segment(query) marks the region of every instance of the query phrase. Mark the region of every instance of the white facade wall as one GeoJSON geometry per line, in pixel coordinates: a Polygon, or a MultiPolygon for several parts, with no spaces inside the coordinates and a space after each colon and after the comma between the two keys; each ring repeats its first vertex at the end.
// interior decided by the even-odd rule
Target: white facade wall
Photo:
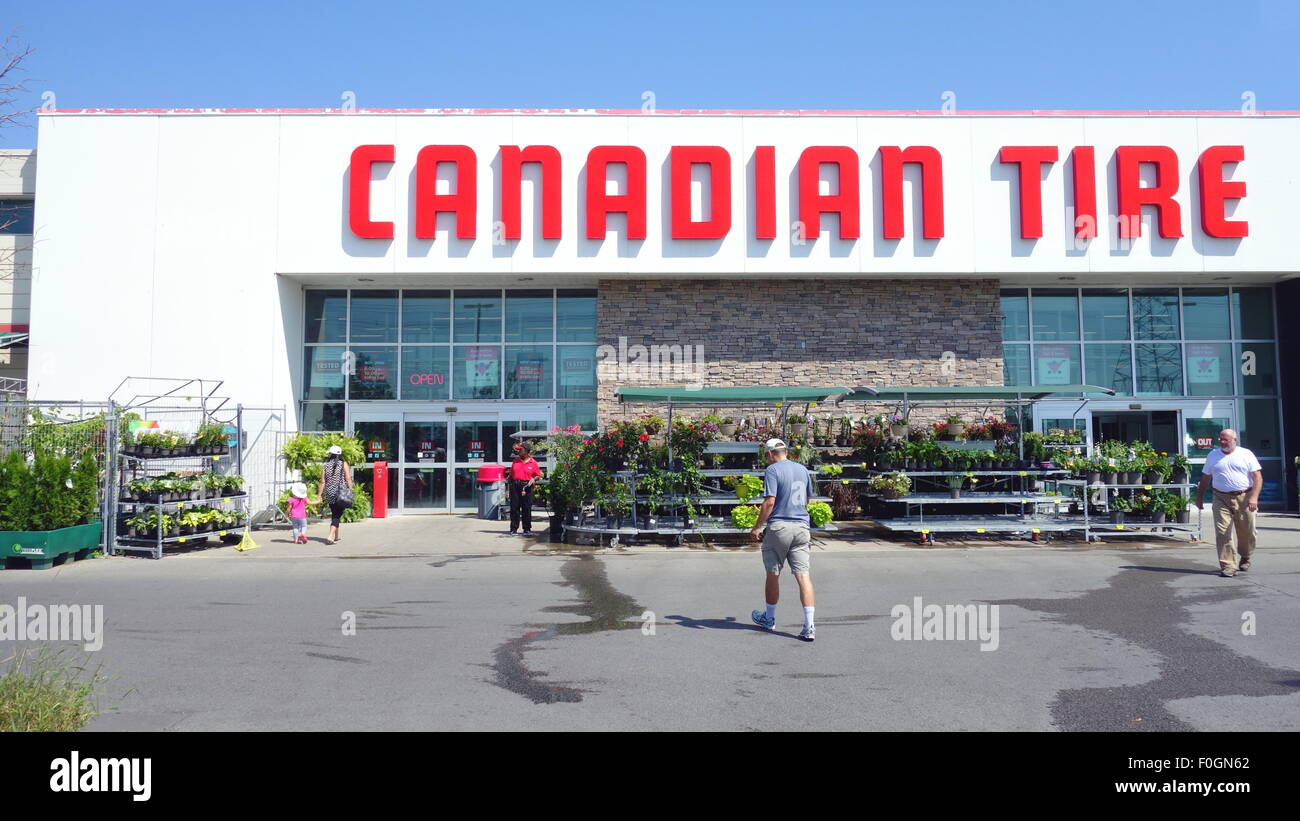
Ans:
{"type": "Polygon", "coordinates": [[[1205,281],[1213,273],[1273,282],[1300,270],[1293,209],[1300,196],[1300,117],[1163,116],[726,116],[535,114],[60,113],[40,117],[30,391],[35,398],[103,398],[126,376],[225,378],[225,392],[245,402],[293,406],[301,366],[302,282],[386,286],[487,281],[498,287],[529,275],[531,286],[610,276],[767,277],[999,277],[1048,284],[1064,273],[1079,278],[1072,284],[1205,281]],[[1150,222],[1129,250],[1111,247],[1112,222],[1103,216],[1099,239],[1075,251],[1066,207],[1073,199],[1068,153],[1076,145],[1095,146],[1099,210],[1116,211],[1113,154],[1119,145],[1166,145],[1178,152],[1183,239],[1161,239],[1150,222]],[[732,162],[732,230],[719,242],[668,239],[668,152],[672,145],[721,145],[732,162]],[[835,216],[823,216],[821,238],[801,245],[791,237],[798,206],[796,163],[803,149],[816,144],[855,147],[861,164],[861,240],[840,240],[835,216]],[[468,144],[478,156],[476,240],[458,240],[448,231],[454,218],[442,214],[436,241],[414,238],[414,165],[419,148],[431,144],[468,144]],[[586,240],[582,171],[588,150],[602,144],[639,146],[647,156],[647,238],[636,243],[626,239],[621,215],[612,217],[606,241],[586,240]],[[499,211],[497,160],[499,145],[555,145],[563,156],[563,239],[545,242],[535,229],[534,168],[525,171],[521,241],[492,242],[499,211]],[[919,170],[909,165],[905,174],[906,237],[898,242],[881,239],[878,146],[934,145],[943,155],[946,236],[936,241],[920,238],[919,170]],[[1230,175],[1248,183],[1248,197],[1228,207],[1229,218],[1250,221],[1250,236],[1239,240],[1209,238],[1201,231],[1196,161],[1204,147],[1243,144],[1246,158],[1230,175]],[[396,164],[377,172],[371,190],[373,219],[395,222],[394,240],[357,239],[348,228],[346,184],[350,154],[359,144],[395,144],[396,164]],[[996,162],[1002,145],[1056,145],[1061,157],[1043,178],[1044,238],[1019,239],[1016,168],[996,162]],[[753,239],[753,151],[759,144],[776,146],[777,240],[753,239]]]}

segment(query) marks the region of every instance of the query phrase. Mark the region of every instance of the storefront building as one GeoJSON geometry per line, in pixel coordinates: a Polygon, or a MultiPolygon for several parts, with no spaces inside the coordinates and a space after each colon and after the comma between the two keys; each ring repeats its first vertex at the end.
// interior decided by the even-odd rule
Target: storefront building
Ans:
{"type": "Polygon", "coordinates": [[[886,385],[1095,384],[1115,389],[1116,397],[1061,397],[1039,406],[1035,427],[1076,425],[1096,438],[1145,439],[1198,460],[1219,427],[1234,426],[1265,464],[1267,503],[1295,500],[1286,421],[1299,421],[1292,315],[1300,305],[1293,223],[1300,194],[1300,114],[964,114],[327,111],[59,111],[40,117],[29,394],[39,398],[103,397],[125,376],[215,376],[244,401],[291,408],[301,429],[353,431],[396,472],[389,506],[407,513],[472,507],[472,468],[507,455],[512,432],[575,424],[587,430],[621,412],[612,392],[622,385],[886,385]]]}

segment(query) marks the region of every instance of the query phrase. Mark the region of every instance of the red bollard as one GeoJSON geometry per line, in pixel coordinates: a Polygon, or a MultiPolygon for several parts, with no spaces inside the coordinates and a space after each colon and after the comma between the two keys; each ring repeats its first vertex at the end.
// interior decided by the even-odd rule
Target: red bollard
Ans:
{"type": "Polygon", "coordinates": [[[386,518],[388,489],[388,463],[384,461],[374,462],[373,478],[372,518],[386,518]]]}

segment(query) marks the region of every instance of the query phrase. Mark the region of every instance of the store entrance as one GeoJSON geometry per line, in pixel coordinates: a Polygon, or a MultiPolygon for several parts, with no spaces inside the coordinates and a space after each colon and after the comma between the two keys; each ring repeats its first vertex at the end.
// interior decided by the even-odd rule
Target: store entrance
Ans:
{"type": "MultiPolygon", "coordinates": [[[[477,509],[477,470],[482,465],[508,461],[514,441],[511,436],[519,430],[548,430],[550,413],[546,407],[510,407],[512,408],[445,413],[367,410],[354,412],[351,432],[363,442],[368,463],[389,461],[389,510],[402,513],[433,513],[466,512],[477,509]]],[[[370,483],[373,471],[367,468],[357,470],[359,480],[370,483]]]]}
{"type": "Polygon", "coordinates": [[[1150,442],[1156,452],[1175,453],[1181,452],[1178,418],[1178,410],[1153,410],[1151,411],[1097,412],[1092,413],[1092,438],[1094,442],[1113,440],[1150,442]]]}

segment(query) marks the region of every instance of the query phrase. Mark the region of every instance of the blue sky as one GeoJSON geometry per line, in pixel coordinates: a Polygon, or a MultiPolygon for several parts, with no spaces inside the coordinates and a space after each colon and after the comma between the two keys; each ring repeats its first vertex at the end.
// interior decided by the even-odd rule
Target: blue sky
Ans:
{"type": "MultiPolygon", "coordinates": [[[[36,109],[48,89],[59,107],[336,107],[343,91],[353,91],[359,107],[640,107],[643,91],[653,91],[660,108],[926,109],[939,107],[944,91],[954,92],[958,109],[1237,109],[1248,90],[1261,110],[1300,109],[1300,3],[1287,0],[1056,3],[1052,2],[747,2],[555,3],[329,2],[118,3],[28,0],[0,4],[0,30],[13,31],[31,47],[20,106],[36,109]]],[[[35,144],[35,128],[8,128],[0,132],[0,147],[29,147],[35,144]]]]}

